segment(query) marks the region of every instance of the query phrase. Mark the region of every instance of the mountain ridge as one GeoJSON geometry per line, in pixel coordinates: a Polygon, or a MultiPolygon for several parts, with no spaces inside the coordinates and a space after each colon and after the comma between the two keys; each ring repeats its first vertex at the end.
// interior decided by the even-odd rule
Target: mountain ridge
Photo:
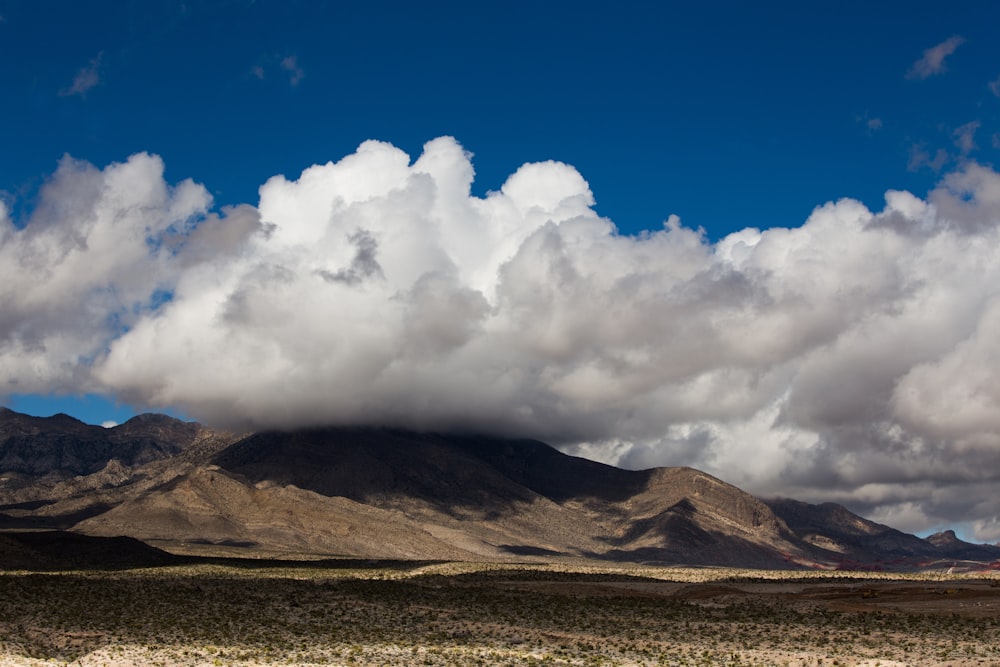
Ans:
{"type": "Polygon", "coordinates": [[[539,560],[566,558],[629,562],[769,568],[917,567],[947,559],[986,563],[1000,560],[1000,547],[964,543],[951,533],[923,539],[868,521],[833,503],[814,505],[789,499],[759,499],[702,471],[681,467],[631,471],[569,455],[536,440],[412,432],[382,428],[328,428],[240,435],[223,433],[161,415],[141,415],[111,429],[89,426],[66,416],[39,418],[0,411],[0,528],[63,528],[91,536],[128,536],[179,554],[214,547],[248,555],[468,560],[539,560]],[[33,462],[24,459],[32,450],[40,454],[33,462]]]}

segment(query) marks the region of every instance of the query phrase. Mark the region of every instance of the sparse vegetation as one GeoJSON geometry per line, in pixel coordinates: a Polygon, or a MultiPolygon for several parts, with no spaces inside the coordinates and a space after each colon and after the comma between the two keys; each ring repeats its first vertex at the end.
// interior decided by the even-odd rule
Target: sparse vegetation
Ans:
{"type": "Polygon", "coordinates": [[[987,579],[939,574],[874,576],[870,573],[783,573],[705,569],[531,565],[436,564],[403,568],[315,567],[258,568],[204,565],[110,572],[0,573],[0,664],[165,665],[644,665],[884,665],[986,665],[1000,663],[1000,593],[987,579]]]}

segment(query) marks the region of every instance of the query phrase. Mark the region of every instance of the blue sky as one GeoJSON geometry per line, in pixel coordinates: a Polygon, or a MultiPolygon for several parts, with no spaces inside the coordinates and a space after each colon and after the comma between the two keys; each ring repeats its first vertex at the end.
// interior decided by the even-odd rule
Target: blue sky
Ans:
{"type": "Polygon", "coordinates": [[[995,495],[1000,447],[991,337],[997,321],[997,158],[1000,153],[1000,6],[992,2],[769,2],[641,3],[156,1],[78,2],[0,0],[0,83],[4,92],[0,203],[0,391],[11,408],[45,416],[62,410],[89,422],[122,421],[137,411],[160,410],[224,426],[257,427],[371,421],[426,428],[494,428],[551,440],[575,452],[626,466],[693,464],[753,490],[840,501],[900,527],[922,530],[963,522],[965,534],[1000,541],[998,507],[968,498],[969,490],[995,495]]]}
{"type": "Polygon", "coordinates": [[[31,205],[31,194],[64,153],[102,165],[144,150],[164,156],[170,178],[193,178],[209,188],[220,204],[255,201],[257,187],[276,172],[290,174],[348,153],[367,138],[388,141],[413,154],[430,138],[451,134],[476,156],[477,192],[498,188],[506,176],[525,161],[556,159],[575,165],[590,182],[600,211],[626,232],[658,227],[671,212],[715,238],[738,227],[798,226],[816,205],[849,195],[877,207],[888,187],[926,192],[936,179],[933,168],[908,168],[914,150],[955,152],[953,131],[978,119],[977,158],[992,160],[998,100],[987,85],[996,79],[999,50],[991,30],[999,10],[990,2],[908,3],[905,13],[891,3],[831,2],[623,3],[605,6],[576,3],[469,3],[153,2],[3,2],[2,15],[5,151],[0,184],[21,208],[31,205]],[[921,79],[904,76],[924,51],[958,34],[965,40],[944,62],[943,72],[921,79]],[[94,75],[70,95],[74,78],[88,71],[94,75]]]}

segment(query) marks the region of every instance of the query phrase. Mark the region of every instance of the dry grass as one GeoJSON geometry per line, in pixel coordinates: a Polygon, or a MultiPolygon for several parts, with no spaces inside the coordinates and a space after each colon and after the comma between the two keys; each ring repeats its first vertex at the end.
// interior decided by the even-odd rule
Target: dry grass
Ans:
{"type": "Polygon", "coordinates": [[[441,564],[431,566],[359,569],[318,567],[252,568],[207,565],[118,572],[0,573],[0,663],[18,665],[63,664],[100,665],[627,665],[1000,665],[1000,605],[1000,588],[974,575],[873,575],[869,573],[786,573],[708,569],[534,565],[441,564]]]}

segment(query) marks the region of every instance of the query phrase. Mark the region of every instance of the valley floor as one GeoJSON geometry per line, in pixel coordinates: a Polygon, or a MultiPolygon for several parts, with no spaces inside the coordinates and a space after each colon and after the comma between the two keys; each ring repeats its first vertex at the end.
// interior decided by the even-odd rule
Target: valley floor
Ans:
{"type": "Polygon", "coordinates": [[[339,568],[320,564],[265,568],[228,563],[116,571],[0,572],[0,665],[23,665],[449,665],[866,665],[1000,665],[1000,579],[977,575],[896,575],[756,572],[713,569],[626,568],[545,565],[401,564],[363,568],[354,563],[339,568]]]}

